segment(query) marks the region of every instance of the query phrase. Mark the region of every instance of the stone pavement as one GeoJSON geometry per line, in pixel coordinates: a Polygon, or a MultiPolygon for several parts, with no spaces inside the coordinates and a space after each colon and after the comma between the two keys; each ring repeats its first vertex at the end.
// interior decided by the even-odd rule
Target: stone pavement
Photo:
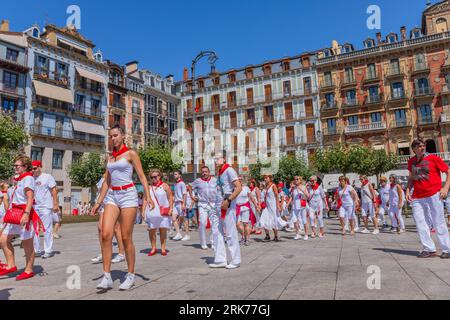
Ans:
{"type": "MultiPolygon", "coordinates": [[[[137,255],[137,286],[129,292],[118,292],[119,283],[126,275],[126,264],[113,265],[114,289],[105,293],[96,291],[95,287],[102,274],[101,264],[94,264],[89,260],[98,254],[99,248],[95,223],[63,225],[61,240],[55,240],[56,256],[47,260],[36,258],[36,270],[40,275],[25,282],[16,282],[14,278],[0,278],[0,300],[41,299],[137,299],[186,299],[190,300],[215,299],[249,300],[260,299],[450,299],[450,260],[433,259],[419,260],[416,256],[421,247],[411,219],[407,220],[408,232],[402,235],[383,233],[377,236],[358,234],[354,237],[348,236],[343,237],[339,234],[338,220],[326,220],[328,232],[326,239],[292,240],[293,234],[281,232],[281,243],[261,243],[262,235],[253,239],[250,247],[242,247],[243,265],[237,270],[209,269],[207,263],[212,261],[212,250],[202,251],[197,243],[198,233],[192,231],[192,240],[188,242],[168,242],[169,255],[165,257],[159,255],[152,257],[147,256],[149,245],[145,226],[136,226],[134,236],[137,255]],[[81,268],[81,288],[77,290],[68,290],[66,283],[70,275],[66,269],[73,264],[81,268]],[[379,266],[381,273],[381,290],[368,290],[367,281],[371,274],[366,272],[371,265],[379,266]]],[[[18,267],[24,267],[23,250],[17,246],[18,267]]],[[[4,260],[2,252],[0,258],[4,260]]]]}

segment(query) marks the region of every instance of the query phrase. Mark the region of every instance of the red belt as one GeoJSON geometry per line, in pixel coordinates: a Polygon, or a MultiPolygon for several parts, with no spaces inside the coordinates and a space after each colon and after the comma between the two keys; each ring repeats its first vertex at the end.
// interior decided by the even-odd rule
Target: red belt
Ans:
{"type": "Polygon", "coordinates": [[[130,184],[118,187],[111,186],[113,187],[110,188],[114,191],[117,191],[126,190],[135,186],[135,184],[133,183],[130,184]]]}

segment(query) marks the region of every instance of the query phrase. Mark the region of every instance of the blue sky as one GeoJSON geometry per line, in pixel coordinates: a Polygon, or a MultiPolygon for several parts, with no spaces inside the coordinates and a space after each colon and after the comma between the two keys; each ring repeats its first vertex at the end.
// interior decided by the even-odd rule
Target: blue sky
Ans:
{"type": "MultiPolygon", "coordinates": [[[[216,65],[219,72],[282,57],[330,46],[333,38],[340,43],[351,42],[358,48],[362,48],[362,41],[369,36],[375,37],[376,30],[369,30],[365,24],[369,15],[365,13],[369,5],[378,5],[381,9],[382,33],[399,32],[401,26],[405,25],[409,31],[413,26],[420,26],[422,10],[425,8],[426,0],[332,0],[312,1],[294,0],[174,0],[170,1],[152,0],[145,1],[129,0],[125,1],[49,0],[23,0],[14,2],[8,1],[1,5],[0,19],[9,19],[12,31],[22,31],[35,22],[42,27],[45,21],[61,26],[65,25],[67,17],[66,10],[69,5],[76,4],[81,8],[81,33],[96,44],[104,52],[104,57],[121,64],[137,59],[142,67],[152,70],[163,75],[174,74],[177,80],[181,79],[183,67],[190,65],[190,61],[202,50],[214,49],[220,58],[216,65]]],[[[206,59],[199,68],[199,72],[208,71],[206,59]]]]}

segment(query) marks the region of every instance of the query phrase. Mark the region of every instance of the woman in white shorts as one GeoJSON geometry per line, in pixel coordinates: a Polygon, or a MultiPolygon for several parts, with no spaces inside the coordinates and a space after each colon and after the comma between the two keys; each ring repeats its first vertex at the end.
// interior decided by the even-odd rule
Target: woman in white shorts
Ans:
{"type": "Polygon", "coordinates": [[[317,220],[319,225],[320,231],[318,234],[319,238],[323,238],[325,234],[325,229],[323,217],[324,202],[325,204],[325,209],[329,210],[327,201],[325,193],[321,185],[318,184],[318,179],[315,175],[310,178],[308,189],[309,197],[309,206],[310,210],[309,210],[312,232],[312,238],[314,238],[316,233],[315,226],[315,217],[317,220]]]}
{"type": "Polygon", "coordinates": [[[23,214],[20,225],[10,224],[5,224],[0,240],[0,244],[6,258],[7,265],[0,269],[0,276],[4,276],[10,274],[17,273],[17,268],[15,264],[15,258],[14,249],[12,244],[12,240],[15,235],[18,235],[22,241],[22,246],[25,252],[26,262],[26,266],[23,272],[15,278],[17,281],[29,279],[34,276],[33,268],[35,256],[33,241],[35,233],[39,234],[39,229],[42,224],[38,216],[33,207],[34,200],[35,180],[31,172],[31,158],[24,156],[20,156],[15,159],[14,166],[15,172],[18,176],[16,179],[17,184],[13,191],[9,200],[10,204],[9,208],[17,208],[23,210],[23,214]]]}
{"type": "Polygon", "coordinates": [[[278,191],[276,186],[272,181],[272,175],[265,175],[264,179],[266,186],[264,194],[264,199],[261,205],[262,211],[260,222],[260,227],[265,229],[266,236],[263,240],[263,242],[267,242],[271,241],[270,234],[270,230],[273,230],[274,234],[274,241],[277,242],[279,241],[278,235],[278,231],[282,229],[286,224],[280,217],[281,210],[282,212],[281,204],[278,200],[278,191]]]}
{"type": "Polygon", "coordinates": [[[395,221],[396,229],[397,233],[405,233],[405,225],[404,220],[402,216],[402,209],[404,205],[405,201],[405,196],[401,186],[397,181],[397,178],[394,174],[389,177],[390,184],[389,201],[389,211],[395,221]]]}
{"type": "Polygon", "coordinates": [[[301,240],[300,230],[301,232],[301,225],[303,225],[305,233],[303,239],[308,241],[309,227],[309,209],[308,200],[310,195],[306,187],[303,182],[303,178],[297,175],[294,179],[297,186],[293,189],[292,194],[291,203],[292,201],[292,211],[294,226],[296,233],[294,240],[301,240]]]}
{"type": "Polygon", "coordinates": [[[157,205],[152,209],[148,207],[143,217],[147,223],[149,232],[149,237],[151,244],[151,250],[147,256],[153,256],[157,254],[157,249],[156,242],[157,232],[159,229],[161,246],[161,255],[166,256],[167,254],[166,248],[167,236],[167,231],[171,229],[172,214],[174,205],[174,197],[172,191],[168,185],[161,180],[161,171],[155,169],[150,172],[150,176],[152,183],[150,194],[152,201],[157,205]]]}
{"type": "MultiPolygon", "coordinates": [[[[379,195],[380,202],[379,207],[379,216],[382,217],[382,221],[384,221],[383,225],[383,229],[387,228],[386,220],[384,217],[387,213],[390,217],[389,212],[389,194],[390,188],[387,183],[388,181],[386,177],[385,176],[381,176],[380,180],[379,195]]],[[[392,217],[391,219],[391,225],[392,223],[392,217]]]]}
{"type": "Polygon", "coordinates": [[[250,238],[251,230],[250,224],[254,225],[256,222],[256,218],[254,214],[253,207],[257,208],[258,206],[257,202],[252,196],[250,188],[242,181],[242,177],[238,177],[243,186],[241,192],[236,199],[236,208],[237,224],[237,228],[242,237],[240,243],[242,245],[248,246],[250,238]]]}
{"type": "Polygon", "coordinates": [[[133,169],[135,170],[144,189],[144,209],[147,204],[153,209],[154,204],[150,197],[148,184],[139,156],[136,151],[128,149],[124,143],[125,139],[124,130],[118,125],[114,125],[109,132],[113,147],[112,156],[109,157],[105,174],[105,180],[102,186],[99,198],[93,209],[94,215],[104,202],[105,206],[103,215],[102,236],[102,245],[103,267],[104,275],[97,288],[103,290],[112,289],[113,283],[111,276],[112,240],[116,223],[119,221],[123,240],[128,268],[128,273],[125,280],[119,287],[120,290],[127,290],[134,286],[135,278],[135,249],[132,236],[135,221],[138,207],[138,197],[136,188],[133,181],[133,169]]]}
{"type": "Polygon", "coordinates": [[[348,184],[345,176],[341,176],[339,179],[339,186],[337,192],[338,206],[342,235],[346,235],[345,226],[345,221],[348,220],[350,225],[350,229],[351,235],[355,235],[355,229],[354,231],[356,217],[355,212],[359,205],[359,201],[358,196],[356,192],[352,186],[348,184]]]}

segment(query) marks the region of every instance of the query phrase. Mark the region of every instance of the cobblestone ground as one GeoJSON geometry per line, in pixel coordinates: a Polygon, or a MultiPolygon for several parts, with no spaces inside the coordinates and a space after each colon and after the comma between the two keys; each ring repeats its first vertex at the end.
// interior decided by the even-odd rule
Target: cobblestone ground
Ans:
{"type": "MultiPolygon", "coordinates": [[[[101,264],[94,264],[89,260],[98,254],[99,248],[95,223],[64,225],[61,233],[63,237],[55,242],[55,257],[45,260],[37,257],[35,270],[40,274],[26,282],[16,282],[14,278],[0,278],[0,299],[152,299],[186,299],[190,300],[213,299],[234,299],[241,300],[266,299],[450,299],[450,261],[437,258],[420,260],[416,256],[421,247],[411,219],[407,219],[408,231],[404,234],[381,233],[377,236],[358,234],[354,237],[339,235],[338,220],[326,220],[328,235],[323,239],[292,241],[294,234],[281,232],[281,242],[261,243],[262,236],[255,237],[249,247],[242,247],[243,265],[237,270],[213,270],[208,268],[207,263],[212,262],[213,250],[203,251],[198,244],[198,234],[193,230],[190,242],[168,242],[169,256],[148,257],[149,246],[146,226],[136,226],[134,236],[137,255],[137,275],[136,286],[129,292],[118,291],[119,282],[126,276],[126,263],[113,265],[114,290],[99,293],[95,288],[102,274],[101,264]],[[78,266],[81,271],[81,285],[79,289],[68,289],[68,266],[78,266]],[[367,283],[372,274],[367,272],[369,266],[378,266],[381,276],[380,289],[369,289],[367,283]]],[[[23,251],[16,241],[17,264],[20,269],[24,266],[23,251]]],[[[377,284],[370,280],[369,284],[377,284]]]]}

